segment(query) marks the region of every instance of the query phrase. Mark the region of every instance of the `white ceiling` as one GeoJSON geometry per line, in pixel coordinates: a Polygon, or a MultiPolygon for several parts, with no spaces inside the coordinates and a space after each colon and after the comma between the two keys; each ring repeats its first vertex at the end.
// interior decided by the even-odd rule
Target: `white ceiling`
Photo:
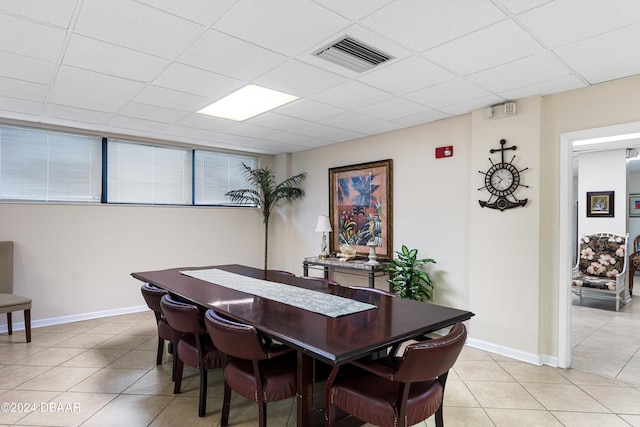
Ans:
{"type": "Polygon", "coordinates": [[[640,73],[640,1],[636,0],[244,0],[4,0],[0,4],[0,117],[83,129],[109,134],[118,134],[270,154],[299,151],[446,118],[510,100],[571,90],[640,73]],[[199,115],[194,112],[250,82],[302,97],[297,101],[241,123],[199,115]],[[386,52],[396,59],[360,74],[313,56],[314,51],[346,34],[386,52]]]}

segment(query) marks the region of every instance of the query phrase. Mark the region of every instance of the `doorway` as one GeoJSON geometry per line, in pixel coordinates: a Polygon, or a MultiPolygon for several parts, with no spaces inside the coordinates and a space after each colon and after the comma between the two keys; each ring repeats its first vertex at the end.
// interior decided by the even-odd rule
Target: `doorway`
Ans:
{"type": "Polygon", "coordinates": [[[560,212],[559,224],[560,232],[558,253],[559,257],[559,284],[568,284],[558,286],[559,290],[558,339],[558,366],[562,368],[571,368],[572,353],[571,330],[572,311],[571,282],[571,273],[573,253],[572,231],[573,223],[573,215],[576,202],[573,195],[573,142],[583,140],[591,140],[594,148],[598,143],[602,149],[611,148],[620,148],[638,144],[640,137],[640,122],[624,124],[565,133],[560,135],[560,171],[559,182],[560,212]]]}

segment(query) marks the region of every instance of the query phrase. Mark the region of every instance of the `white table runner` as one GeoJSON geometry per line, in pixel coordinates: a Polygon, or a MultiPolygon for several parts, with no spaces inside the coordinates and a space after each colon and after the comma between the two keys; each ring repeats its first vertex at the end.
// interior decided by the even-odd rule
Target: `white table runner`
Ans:
{"type": "Polygon", "coordinates": [[[203,269],[201,270],[189,270],[181,271],[182,274],[222,286],[269,299],[334,318],[376,308],[377,306],[350,299],[294,286],[245,276],[218,269],[203,269]]]}

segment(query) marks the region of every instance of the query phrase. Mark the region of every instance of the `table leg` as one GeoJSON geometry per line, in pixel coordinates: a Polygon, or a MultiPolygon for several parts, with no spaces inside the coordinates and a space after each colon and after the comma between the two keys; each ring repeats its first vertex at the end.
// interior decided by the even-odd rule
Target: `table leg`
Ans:
{"type": "Polygon", "coordinates": [[[375,288],[375,276],[373,270],[368,273],[369,277],[369,287],[371,288],[375,288]]]}
{"type": "Polygon", "coordinates": [[[324,277],[325,279],[329,279],[329,271],[328,267],[323,267],[324,273],[324,277]]]}
{"type": "Polygon", "coordinates": [[[303,276],[308,276],[308,264],[304,263],[303,264],[303,276]]]}
{"type": "Polygon", "coordinates": [[[314,383],[320,379],[314,375],[316,366],[313,358],[303,352],[297,351],[297,424],[298,427],[316,426],[324,426],[324,401],[317,398],[320,396],[314,396],[317,387],[322,387],[321,392],[323,389],[324,382],[314,383]],[[321,400],[318,402],[313,402],[316,400],[321,400]]]}

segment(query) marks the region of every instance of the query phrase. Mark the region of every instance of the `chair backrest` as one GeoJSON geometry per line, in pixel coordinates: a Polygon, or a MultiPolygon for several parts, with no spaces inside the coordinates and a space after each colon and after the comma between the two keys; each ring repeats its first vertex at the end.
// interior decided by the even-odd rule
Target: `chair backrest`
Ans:
{"type": "Polygon", "coordinates": [[[461,323],[456,323],[446,335],[435,339],[408,345],[405,350],[400,362],[395,370],[391,375],[393,380],[403,382],[412,382],[425,381],[436,378],[445,373],[454,365],[466,341],[467,333],[465,326],[461,323]]]}
{"type": "Polygon", "coordinates": [[[349,286],[349,289],[352,289],[359,292],[369,292],[392,297],[396,297],[397,296],[393,293],[382,289],[362,286],[349,286]]]}
{"type": "Polygon", "coordinates": [[[141,286],[141,292],[149,308],[158,314],[161,313],[161,297],[169,293],[165,290],[157,287],[148,283],[146,283],[141,286]]]}
{"type": "Polygon", "coordinates": [[[170,326],[175,330],[184,333],[188,333],[200,335],[208,333],[201,320],[199,309],[194,305],[176,301],[168,294],[162,296],[160,303],[162,312],[170,326]]]}
{"type": "Polygon", "coordinates": [[[633,247],[631,252],[636,252],[640,251],[640,235],[638,235],[634,240],[634,242],[633,247]]]}
{"type": "Polygon", "coordinates": [[[4,293],[13,294],[13,241],[2,241],[0,244],[0,293],[4,293]]]}
{"type": "Polygon", "coordinates": [[[214,344],[221,352],[233,357],[249,360],[263,360],[269,358],[269,354],[268,349],[258,331],[252,326],[235,322],[224,318],[219,315],[213,310],[209,309],[205,314],[205,326],[214,344]]]}
{"type": "Polygon", "coordinates": [[[579,251],[578,270],[584,275],[600,277],[613,278],[624,270],[626,265],[626,243],[627,237],[609,233],[598,233],[589,235],[581,235],[579,241],[579,251]]]}
{"type": "Polygon", "coordinates": [[[308,280],[313,280],[325,284],[334,286],[338,286],[340,284],[339,283],[333,280],[319,277],[309,276],[304,276],[301,278],[308,280]]]}

